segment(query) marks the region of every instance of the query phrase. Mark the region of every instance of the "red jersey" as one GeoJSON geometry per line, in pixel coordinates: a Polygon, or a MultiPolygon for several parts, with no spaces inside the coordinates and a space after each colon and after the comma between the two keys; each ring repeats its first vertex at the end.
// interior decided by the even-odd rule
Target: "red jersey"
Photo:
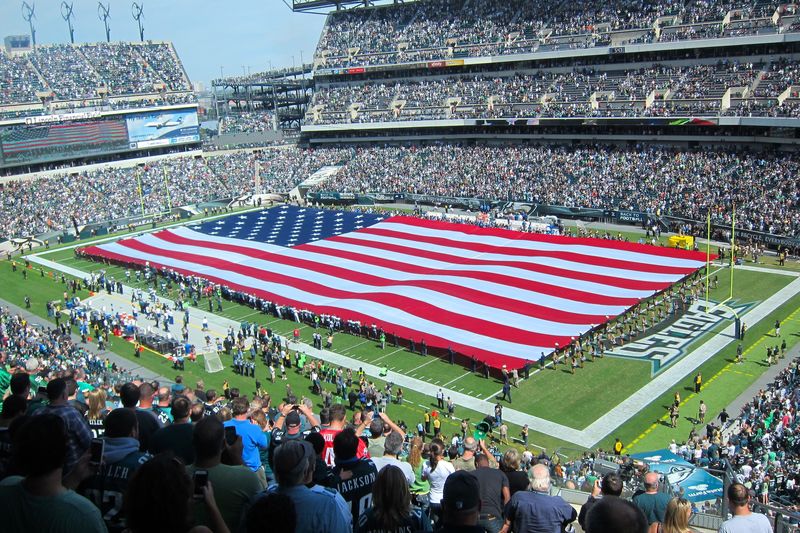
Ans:
{"type": "MultiPolygon", "coordinates": [[[[328,429],[324,429],[319,432],[322,435],[325,442],[325,446],[322,453],[322,458],[329,467],[335,466],[335,456],[333,446],[334,437],[342,430],[338,429],[328,429]]],[[[357,452],[358,459],[369,458],[369,455],[367,447],[363,440],[360,437],[357,452]]]]}

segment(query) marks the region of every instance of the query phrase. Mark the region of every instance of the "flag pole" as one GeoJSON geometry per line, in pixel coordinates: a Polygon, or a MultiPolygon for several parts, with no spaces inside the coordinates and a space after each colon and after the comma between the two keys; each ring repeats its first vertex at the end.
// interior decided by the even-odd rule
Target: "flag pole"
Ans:
{"type": "Polygon", "coordinates": [[[730,284],[730,290],[729,299],[733,298],[734,276],[734,264],[735,249],[735,203],[732,206],[732,222],[731,245],[731,253],[730,284]]]}
{"type": "Polygon", "coordinates": [[[163,167],[163,176],[165,188],[168,207],[168,210],[171,212],[172,207],[170,194],[168,186],[168,184],[166,167],[167,166],[163,167]]]}
{"type": "Polygon", "coordinates": [[[710,272],[710,248],[711,232],[711,228],[710,209],[707,214],[707,246],[706,269],[706,281],[705,285],[706,301],[706,313],[709,309],[709,294],[710,272]]]}
{"type": "Polygon", "coordinates": [[[145,215],[145,208],[144,203],[142,186],[141,179],[141,170],[135,174],[137,175],[138,191],[140,200],[141,212],[142,217],[146,216],[145,215]]]}

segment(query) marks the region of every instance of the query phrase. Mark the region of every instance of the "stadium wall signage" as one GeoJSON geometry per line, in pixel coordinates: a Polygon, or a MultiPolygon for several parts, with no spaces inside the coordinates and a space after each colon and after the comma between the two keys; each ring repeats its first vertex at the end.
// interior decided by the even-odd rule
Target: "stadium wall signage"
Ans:
{"type": "MultiPolygon", "coordinates": [[[[606,352],[607,355],[628,359],[651,362],[651,376],[656,375],[671,364],[689,353],[689,348],[705,335],[721,324],[735,319],[734,313],[727,307],[712,308],[705,312],[705,302],[698,301],[691,305],[682,316],[666,327],[655,333],[606,352]]],[[[754,303],[733,305],[736,314],[740,316],[754,305],[754,303]]],[[[715,301],[709,304],[716,305],[715,301]]]]}

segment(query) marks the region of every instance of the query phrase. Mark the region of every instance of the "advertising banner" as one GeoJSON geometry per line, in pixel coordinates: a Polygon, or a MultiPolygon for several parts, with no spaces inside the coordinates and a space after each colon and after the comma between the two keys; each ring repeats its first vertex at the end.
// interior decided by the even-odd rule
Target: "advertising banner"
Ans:
{"type": "Polygon", "coordinates": [[[130,149],[138,149],[177,144],[199,142],[200,138],[198,117],[195,109],[182,109],[174,111],[162,111],[151,113],[139,113],[126,116],[130,149]]]}

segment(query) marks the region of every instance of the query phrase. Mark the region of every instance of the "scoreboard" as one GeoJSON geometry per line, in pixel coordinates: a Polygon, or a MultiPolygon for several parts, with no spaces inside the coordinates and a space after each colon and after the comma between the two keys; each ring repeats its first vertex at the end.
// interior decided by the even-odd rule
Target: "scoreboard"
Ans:
{"type": "Polygon", "coordinates": [[[173,145],[182,145],[200,142],[199,124],[196,106],[189,107],[130,112],[89,112],[34,116],[8,122],[0,125],[0,168],[71,160],[173,145]]]}

